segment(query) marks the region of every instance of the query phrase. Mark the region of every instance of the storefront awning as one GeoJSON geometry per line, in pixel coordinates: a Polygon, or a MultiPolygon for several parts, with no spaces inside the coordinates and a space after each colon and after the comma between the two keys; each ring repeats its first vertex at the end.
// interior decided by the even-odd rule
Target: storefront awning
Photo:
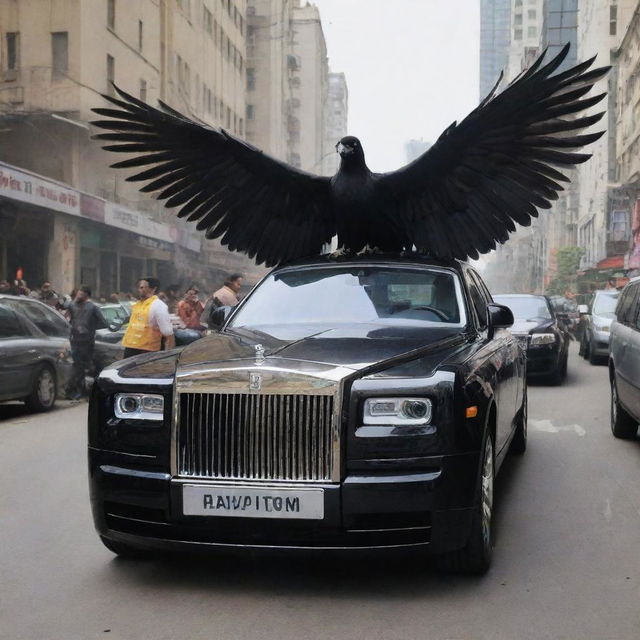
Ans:
{"type": "Polygon", "coordinates": [[[614,256],[608,257],[598,262],[596,266],[597,269],[624,269],[624,255],[614,256]]]}

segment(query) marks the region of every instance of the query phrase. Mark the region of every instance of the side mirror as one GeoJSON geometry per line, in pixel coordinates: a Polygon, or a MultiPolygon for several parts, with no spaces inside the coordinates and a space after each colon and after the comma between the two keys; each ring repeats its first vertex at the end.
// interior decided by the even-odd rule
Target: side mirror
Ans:
{"type": "Polygon", "coordinates": [[[488,318],[488,332],[490,340],[493,336],[496,329],[507,328],[513,325],[514,319],[512,311],[506,306],[493,303],[487,306],[488,318]]]}
{"type": "Polygon", "coordinates": [[[231,306],[222,306],[217,308],[211,313],[210,318],[209,324],[210,328],[214,329],[219,331],[225,323],[231,312],[232,308],[231,306]]]}
{"type": "Polygon", "coordinates": [[[588,314],[588,305],[582,304],[578,306],[578,311],[580,315],[584,315],[588,314]]]}

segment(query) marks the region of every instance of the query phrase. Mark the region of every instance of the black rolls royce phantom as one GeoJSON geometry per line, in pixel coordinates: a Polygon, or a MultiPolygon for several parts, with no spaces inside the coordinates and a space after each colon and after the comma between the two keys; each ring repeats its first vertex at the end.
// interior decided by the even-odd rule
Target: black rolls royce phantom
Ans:
{"type": "Polygon", "coordinates": [[[102,372],[93,389],[89,409],[89,475],[93,517],[101,540],[116,554],[133,556],[154,550],[207,548],[356,549],[414,547],[430,551],[446,570],[481,573],[490,565],[494,477],[509,449],[524,452],[527,432],[526,353],[506,329],[514,320],[508,308],[495,304],[477,272],[459,261],[437,261],[413,254],[322,258],[275,268],[236,309],[222,308],[213,313],[219,331],[178,351],[162,352],[122,360],[102,372]]]}

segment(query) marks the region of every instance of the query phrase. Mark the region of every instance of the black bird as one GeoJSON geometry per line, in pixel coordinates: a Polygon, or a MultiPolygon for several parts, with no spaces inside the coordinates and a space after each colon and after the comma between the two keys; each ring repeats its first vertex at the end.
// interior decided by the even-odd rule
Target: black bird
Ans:
{"type": "Polygon", "coordinates": [[[331,178],[306,173],[271,157],[224,130],[197,124],[161,102],[159,111],[116,88],[120,98],[103,97],[118,108],[97,108],[92,111],[109,119],[91,123],[110,132],[94,136],[111,143],[103,149],[138,154],[111,166],[115,168],[148,167],[126,180],[150,181],[141,192],[156,192],[167,207],[179,207],[178,216],[195,222],[208,238],[218,238],[231,250],[244,252],[267,267],[318,253],[337,233],[339,246],[351,252],[374,247],[382,251],[414,249],[436,257],[475,258],[507,240],[516,222],[527,227],[538,214],[537,208],[547,209],[569,179],[555,167],[572,167],[587,160],[591,155],[574,152],[599,138],[604,132],[578,135],[579,131],[599,121],[605,112],[590,116],[577,115],[601,101],[606,94],[583,98],[610,67],[589,70],[595,58],[554,75],[570,49],[567,44],[556,57],[543,66],[544,52],[537,61],[497,95],[497,87],[462,121],[449,126],[430,149],[410,164],[392,173],[375,174],[367,168],[361,142],[348,135],[335,146],[342,159],[338,173],[331,178]]]}

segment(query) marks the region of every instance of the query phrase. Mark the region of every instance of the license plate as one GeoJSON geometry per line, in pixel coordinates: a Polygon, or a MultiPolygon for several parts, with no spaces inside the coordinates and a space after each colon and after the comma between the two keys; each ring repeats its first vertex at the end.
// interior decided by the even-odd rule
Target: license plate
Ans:
{"type": "Polygon", "coordinates": [[[301,489],[257,488],[202,485],[183,485],[183,515],[253,518],[307,519],[319,520],[324,518],[324,493],[322,489],[301,489]]]}

